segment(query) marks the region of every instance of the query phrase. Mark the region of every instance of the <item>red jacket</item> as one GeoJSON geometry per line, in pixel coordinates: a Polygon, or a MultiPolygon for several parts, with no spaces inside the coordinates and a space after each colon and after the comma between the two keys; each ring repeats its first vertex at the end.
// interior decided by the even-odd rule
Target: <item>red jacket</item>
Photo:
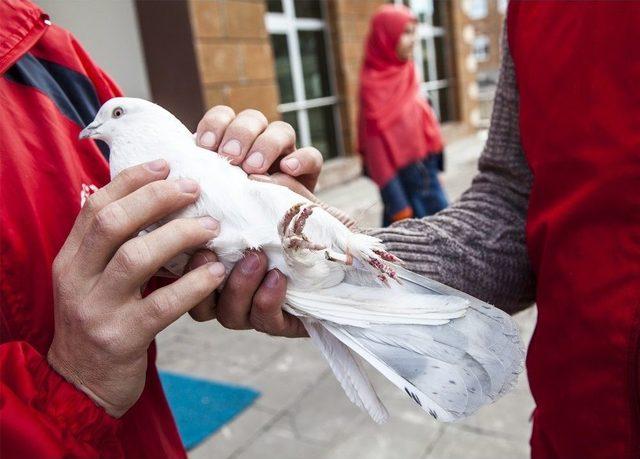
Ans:
{"type": "Polygon", "coordinates": [[[18,0],[1,0],[0,5],[0,165],[1,188],[0,289],[1,299],[0,322],[0,457],[7,458],[108,457],[158,458],[186,456],[159,381],[155,363],[155,348],[150,349],[146,386],[140,400],[119,420],[114,419],[50,368],[45,359],[54,331],[51,271],[52,262],[67,236],[80,209],[82,195],[109,182],[107,148],[103,152],[92,142],[77,142],[79,131],[92,120],[100,105],[120,92],[113,82],[99,69],[69,33],[49,23],[47,16],[31,3],[18,0]]]}
{"type": "Polygon", "coordinates": [[[607,0],[599,2],[511,1],[508,16],[508,34],[520,97],[519,120],[522,146],[534,177],[527,220],[527,241],[532,265],[537,276],[538,320],[527,358],[529,380],[536,403],[532,441],[533,458],[602,459],[640,459],[640,89],[640,2],[607,0]]]}

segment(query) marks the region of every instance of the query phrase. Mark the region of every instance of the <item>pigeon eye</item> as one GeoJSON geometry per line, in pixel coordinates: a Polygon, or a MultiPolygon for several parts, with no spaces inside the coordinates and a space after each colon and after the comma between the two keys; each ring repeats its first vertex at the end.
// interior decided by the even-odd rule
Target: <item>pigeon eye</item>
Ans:
{"type": "Polygon", "coordinates": [[[124,111],[122,107],[115,107],[112,113],[112,118],[116,119],[122,117],[120,116],[124,115],[124,111]]]}

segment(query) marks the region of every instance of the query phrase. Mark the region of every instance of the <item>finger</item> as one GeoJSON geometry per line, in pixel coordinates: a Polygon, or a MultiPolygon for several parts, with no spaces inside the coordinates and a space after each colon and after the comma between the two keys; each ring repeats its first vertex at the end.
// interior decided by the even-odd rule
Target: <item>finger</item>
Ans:
{"type": "Polygon", "coordinates": [[[82,208],[66,241],[61,251],[68,252],[69,256],[75,255],[89,224],[98,212],[111,203],[154,181],[165,179],[169,172],[169,166],[165,160],[160,159],[123,170],[110,182],[89,197],[82,208]]]}
{"type": "Polygon", "coordinates": [[[142,305],[137,314],[139,323],[145,325],[148,333],[154,336],[207,297],[223,282],[225,274],[225,267],[220,263],[209,263],[190,272],[168,286],[158,289],[141,301],[142,305]]]}
{"type": "MultiPolygon", "coordinates": [[[[207,321],[216,318],[215,309],[217,296],[217,292],[214,291],[204,300],[189,311],[190,316],[195,320],[201,322],[207,321]]],[[[185,274],[206,264],[209,263],[218,261],[216,254],[207,250],[200,250],[193,255],[186,267],[185,274]]]]}
{"type": "Polygon", "coordinates": [[[269,272],[255,294],[253,300],[250,316],[250,323],[257,330],[274,336],[297,337],[308,336],[303,324],[299,319],[289,314],[281,309],[285,299],[287,284],[285,276],[276,269],[269,272]]]}
{"type": "Polygon", "coordinates": [[[256,181],[275,184],[287,187],[288,188],[298,194],[314,202],[318,200],[313,193],[312,193],[302,184],[295,178],[283,173],[276,173],[271,175],[250,175],[249,178],[256,181]]]}
{"type": "Polygon", "coordinates": [[[261,252],[250,251],[246,253],[244,258],[237,263],[228,278],[223,289],[220,293],[216,310],[217,319],[224,327],[232,329],[250,329],[249,315],[254,294],[263,280],[268,265],[266,256],[261,252]]]}
{"type": "Polygon", "coordinates": [[[248,173],[263,173],[267,171],[278,158],[292,152],[295,148],[295,142],[296,138],[295,131],[289,124],[281,121],[275,121],[267,126],[266,130],[257,137],[249,151],[246,158],[242,164],[242,168],[248,173]]]}
{"type": "Polygon", "coordinates": [[[229,158],[232,164],[238,165],[241,164],[256,138],[266,129],[268,123],[266,117],[260,112],[256,110],[244,110],[230,123],[225,132],[219,148],[218,153],[229,158]]]}
{"type": "Polygon", "coordinates": [[[213,252],[209,250],[205,249],[201,249],[196,251],[190,259],[185,268],[185,274],[195,269],[208,263],[215,262],[219,261],[217,255],[213,252]]]}
{"type": "Polygon", "coordinates": [[[323,158],[321,153],[316,149],[312,147],[306,147],[297,150],[282,159],[280,163],[280,170],[284,173],[297,178],[308,190],[313,191],[316,185],[323,163],[323,158]]]}
{"type": "Polygon", "coordinates": [[[176,279],[180,277],[163,267],[164,268],[161,268],[156,272],[154,276],[160,278],[176,279]]]}
{"type": "Polygon", "coordinates": [[[216,151],[220,145],[220,141],[223,137],[225,131],[228,127],[235,117],[235,112],[231,107],[220,105],[214,107],[207,111],[203,118],[199,123],[197,127],[196,136],[197,142],[201,147],[216,151]]]}
{"type": "Polygon", "coordinates": [[[97,212],[92,219],[82,241],[75,258],[84,271],[95,274],[102,271],[118,248],[128,239],[142,229],[147,227],[164,217],[192,203],[198,198],[199,188],[197,182],[187,179],[157,181],[144,186],[116,201],[110,203],[97,212]]]}
{"type": "Polygon", "coordinates": [[[136,290],[159,269],[166,264],[176,256],[194,247],[200,246],[218,235],[219,231],[219,223],[210,217],[202,217],[197,219],[176,219],[147,234],[129,240],[118,249],[104,271],[105,281],[114,283],[114,287],[121,291],[136,290]]]}
{"type": "Polygon", "coordinates": [[[189,314],[195,321],[200,322],[204,322],[212,320],[216,318],[216,306],[218,294],[216,291],[214,291],[196,306],[189,310],[189,314]]]}

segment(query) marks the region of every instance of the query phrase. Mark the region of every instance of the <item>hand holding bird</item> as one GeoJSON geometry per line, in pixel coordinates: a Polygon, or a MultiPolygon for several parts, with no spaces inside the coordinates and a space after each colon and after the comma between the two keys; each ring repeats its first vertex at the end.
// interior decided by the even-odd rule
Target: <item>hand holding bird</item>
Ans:
{"type": "MultiPolygon", "coordinates": [[[[191,133],[171,114],[157,105],[139,99],[115,98],[106,103],[81,136],[106,140],[111,150],[110,162],[112,177],[127,168],[161,157],[170,164],[169,180],[188,178],[199,183],[202,192],[194,204],[161,220],[147,231],[163,226],[175,219],[212,217],[221,223],[219,235],[203,245],[214,252],[229,271],[241,260],[247,248],[266,252],[270,266],[282,272],[289,279],[283,309],[300,318],[313,341],[324,355],[349,398],[380,423],[389,416],[353,354],[358,354],[380,371],[434,417],[447,421],[465,417],[509,391],[522,368],[523,348],[516,326],[506,314],[474,298],[403,269],[396,258],[387,252],[379,240],[351,230],[320,206],[281,186],[249,180],[246,173],[223,157],[198,147],[191,133]]],[[[185,253],[164,265],[171,271],[181,273],[190,253],[185,253]]]]}

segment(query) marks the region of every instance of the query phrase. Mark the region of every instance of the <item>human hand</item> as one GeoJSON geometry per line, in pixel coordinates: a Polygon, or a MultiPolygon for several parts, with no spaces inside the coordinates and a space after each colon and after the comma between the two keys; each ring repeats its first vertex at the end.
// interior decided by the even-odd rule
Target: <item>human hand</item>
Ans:
{"type": "MultiPolygon", "coordinates": [[[[295,131],[289,124],[279,121],[268,124],[266,117],[256,110],[246,110],[237,115],[230,107],[216,106],[209,110],[198,126],[197,133],[198,144],[230,158],[232,163],[241,166],[252,179],[282,185],[320,205],[350,228],[355,224],[347,215],[321,202],[312,194],[323,164],[321,152],[312,147],[295,150],[295,131]],[[257,152],[259,156],[255,162],[250,159],[257,152]]],[[[286,289],[287,278],[277,270],[267,271],[268,264],[265,253],[250,251],[233,269],[222,291],[214,293],[189,312],[198,322],[217,318],[224,327],[232,329],[255,329],[275,336],[298,337],[308,336],[302,321],[282,310],[286,289]]],[[[218,261],[214,253],[203,250],[195,254],[187,266],[187,271],[208,262],[218,261]]]]}
{"type": "Polygon", "coordinates": [[[55,312],[55,333],[47,358],[50,365],[66,379],[82,390],[114,417],[120,417],[137,401],[145,385],[148,347],[158,333],[209,295],[223,281],[225,270],[221,263],[207,263],[192,270],[170,285],[159,289],[142,299],[141,288],[154,273],[175,256],[200,245],[216,236],[219,230],[218,222],[210,218],[173,220],[143,236],[135,237],[140,230],[194,202],[199,194],[198,184],[189,180],[165,180],[170,170],[166,161],[159,160],[125,170],[87,200],[53,265],[53,277],[55,312]]]}
{"type": "Polygon", "coordinates": [[[198,125],[196,137],[198,145],[217,152],[229,158],[232,164],[238,165],[251,176],[263,176],[268,174],[274,177],[289,176],[291,180],[301,184],[300,191],[304,190],[313,191],[322,167],[323,160],[320,152],[312,147],[296,148],[296,137],[294,128],[287,123],[280,121],[269,122],[261,112],[251,109],[242,111],[237,115],[229,106],[215,106],[208,111],[198,125]]]}
{"type": "MultiPolygon", "coordinates": [[[[287,278],[277,269],[267,271],[268,263],[266,255],[260,251],[247,251],[243,259],[238,261],[229,275],[222,291],[208,298],[189,312],[195,320],[204,321],[216,318],[226,328],[239,330],[254,329],[274,336],[297,337],[308,336],[302,322],[297,318],[282,310],[287,286],[287,278]]],[[[213,252],[201,251],[193,256],[186,270],[196,269],[203,264],[218,260],[213,252]]]]}
{"type": "MultiPolygon", "coordinates": [[[[294,129],[289,124],[279,121],[269,123],[263,114],[255,110],[245,110],[237,115],[230,107],[216,106],[209,110],[198,125],[196,137],[199,145],[228,157],[232,163],[241,166],[253,179],[272,182],[289,187],[294,191],[310,199],[322,167],[322,156],[318,150],[312,147],[296,149],[294,129]]],[[[267,272],[267,257],[261,252],[250,252],[234,268],[221,293],[215,292],[190,311],[190,315],[199,322],[217,318],[224,327],[239,329],[254,328],[273,335],[290,336],[308,336],[301,322],[281,309],[286,289],[286,278],[278,271],[267,272]]],[[[187,266],[187,271],[217,259],[214,253],[204,250],[196,253],[187,266]]]]}

